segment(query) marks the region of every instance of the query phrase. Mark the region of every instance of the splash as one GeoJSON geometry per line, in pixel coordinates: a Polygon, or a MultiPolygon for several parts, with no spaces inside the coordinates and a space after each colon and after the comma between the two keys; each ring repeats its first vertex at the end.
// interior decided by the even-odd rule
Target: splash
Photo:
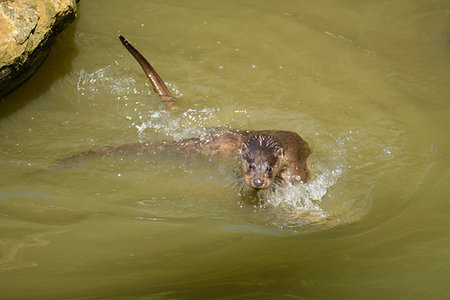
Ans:
{"type": "MultiPolygon", "coordinates": [[[[117,67],[122,56],[113,63],[92,72],[88,72],[82,68],[79,74],[77,84],[77,89],[83,96],[87,96],[91,101],[100,95],[110,94],[116,96],[118,100],[122,98],[126,99],[130,96],[135,95],[141,95],[148,96],[153,94],[152,89],[149,82],[144,81],[140,75],[133,73],[131,73],[126,76],[117,76],[118,71],[117,67]]],[[[175,84],[167,83],[168,87],[176,97],[181,97],[182,94],[175,84]]]]}
{"type": "Polygon", "coordinates": [[[95,71],[91,73],[83,69],[80,72],[79,77],[77,83],[77,90],[83,95],[87,95],[89,99],[93,100],[97,94],[102,93],[106,90],[110,91],[111,94],[116,95],[121,95],[124,91],[128,93],[133,92],[136,94],[138,93],[136,89],[132,90],[132,89],[136,84],[136,80],[130,77],[122,77],[116,78],[108,73],[113,73],[112,66],[118,65],[119,59],[112,64],[106,66],[95,71]]]}
{"type": "Polygon", "coordinates": [[[257,224],[264,223],[267,228],[277,228],[275,232],[293,233],[306,232],[329,229],[343,223],[343,219],[322,207],[322,201],[331,188],[339,181],[343,172],[341,166],[331,169],[325,169],[321,171],[321,174],[311,179],[308,183],[293,185],[289,184],[286,188],[278,186],[272,189],[264,190],[258,192],[259,206],[255,205],[254,217],[257,224]]]}
{"type": "Polygon", "coordinates": [[[289,184],[286,188],[277,187],[258,194],[259,199],[271,206],[280,208],[291,211],[306,211],[315,212],[320,215],[325,216],[330,215],[320,207],[321,200],[325,195],[330,187],[334,186],[342,173],[342,169],[338,167],[332,170],[327,170],[308,183],[295,185],[289,184]]]}
{"type": "Polygon", "coordinates": [[[174,140],[180,140],[193,137],[200,137],[211,132],[207,127],[221,124],[219,120],[218,122],[217,113],[221,109],[209,108],[205,108],[201,109],[188,109],[180,115],[175,116],[168,111],[165,110],[161,111],[152,111],[145,121],[139,120],[132,123],[137,129],[140,138],[145,140],[146,136],[145,131],[149,129],[173,137],[174,140]]]}

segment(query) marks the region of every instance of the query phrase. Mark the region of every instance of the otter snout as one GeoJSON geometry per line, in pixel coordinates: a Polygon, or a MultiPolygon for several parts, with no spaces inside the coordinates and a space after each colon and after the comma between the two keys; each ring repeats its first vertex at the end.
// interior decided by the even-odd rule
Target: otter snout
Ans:
{"type": "Polygon", "coordinates": [[[258,188],[262,187],[264,185],[264,181],[260,179],[253,179],[252,178],[251,183],[254,186],[252,187],[258,188]]]}
{"type": "Polygon", "coordinates": [[[254,176],[254,174],[249,175],[245,176],[244,177],[245,181],[249,187],[257,189],[265,189],[270,187],[272,183],[272,181],[270,178],[264,177],[263,178],[254,176]]]}

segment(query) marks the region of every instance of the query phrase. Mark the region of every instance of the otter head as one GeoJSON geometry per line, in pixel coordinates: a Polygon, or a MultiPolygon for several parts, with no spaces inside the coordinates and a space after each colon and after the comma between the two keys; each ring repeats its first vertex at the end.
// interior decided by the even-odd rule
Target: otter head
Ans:
{"type": "Polygon", "coordinates": [[[284,154],[283,149],[276,138],[270,135],[260,134],[262,135],[256,135],[249,138],[243,143],[241,151],[242,151],[241,163],[244,179],[247,185],[253,188],[262,189],[270,187],[273,181],[273,180],[280,170],[282,159],[284,154]]]}

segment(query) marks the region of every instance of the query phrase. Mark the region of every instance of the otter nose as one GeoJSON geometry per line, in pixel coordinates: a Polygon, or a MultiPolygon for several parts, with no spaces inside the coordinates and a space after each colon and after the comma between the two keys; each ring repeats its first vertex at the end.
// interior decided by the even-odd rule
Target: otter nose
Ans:
{"type": "Polygon", "coordinates": [[[264,183],[264,181],[260,179],[253,179],[252,182],[253,186],[256,187],[261,187],[264,183]]]}

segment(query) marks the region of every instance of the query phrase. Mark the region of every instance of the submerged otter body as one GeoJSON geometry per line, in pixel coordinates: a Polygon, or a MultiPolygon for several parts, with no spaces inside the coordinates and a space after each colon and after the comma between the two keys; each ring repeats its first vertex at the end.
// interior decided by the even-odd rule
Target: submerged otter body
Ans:
{"type": "MultiPolygon", "coordinates": [[[[118,154],[122,155],[135,154],[154,154],[162,152],[173,152],[206,157],[216,156],[230,158],[234,158],[239,161],[245,182],[250,188],[263,189],[271,186],[275,178],[279,178],[284,187],[288,183],[294,184],[307,181],[309,172],[306,161],[311,152],[307,143],[296,132],[277,130],[249,131],[245,130],[228,130],[217,133],[212,133],[206,137],[185,139],[180,141],[172,141],[153,143],[143,143],[129,144],[116,147],[107,147],[96,150],[79,153],[63,160],[62,162],[94,157],[100,157],[118,154]]],[[[175,101],[161,78],[145,58],[120,35],[120,40],[139,63],[153,85],[154,89],[169,109],[173,108],[175,101]]]]}

